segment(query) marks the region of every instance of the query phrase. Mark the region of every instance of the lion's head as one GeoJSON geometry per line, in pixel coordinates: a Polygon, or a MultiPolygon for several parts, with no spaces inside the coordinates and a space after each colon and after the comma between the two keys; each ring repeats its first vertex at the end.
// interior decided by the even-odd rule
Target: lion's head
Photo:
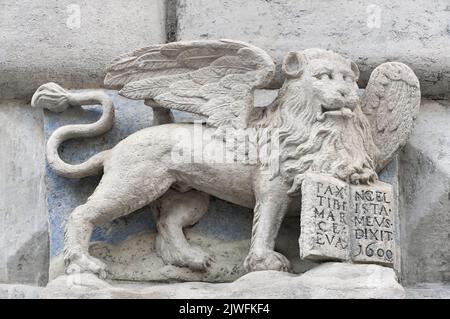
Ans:
{"type": "Polygon", "coordinates": [[[378,150],[373,141],[370,131],[370,125],[361,109],[357,83],[359,72],[357,65],[351,61],[333,52],[320,49],[309,49],[299,52],[292,52],[288,54],[283,63],[283,70],[286,76],[286,80],[272,109],[268,111],[263,121],[270,124],[270,129],[277,129],[279,133],[280,157],[279,173],[284,177],[286,181],[293,184],[293,192],[297,191],[305,172],[311,171],[332,175],[348,182],[369,182],[376,178],[375,165],[378,150]]]}
{"type": "Polygon", "coordinates": [[[313,111],[319,121],[323,121],[327,118],[332,117],[343,117],[350,118],[359,101],[359,98],[357,93],[358,87],[356,82],[359,76],[359,70],[355,63],[333,52],[320,49],[309,49],[301,52],[291,52],[287,55],[283,64],[283,69],[287,79],[285,85],[291,90],[302,91],[304,97],[308,100],[310,111],[313,111]]]}

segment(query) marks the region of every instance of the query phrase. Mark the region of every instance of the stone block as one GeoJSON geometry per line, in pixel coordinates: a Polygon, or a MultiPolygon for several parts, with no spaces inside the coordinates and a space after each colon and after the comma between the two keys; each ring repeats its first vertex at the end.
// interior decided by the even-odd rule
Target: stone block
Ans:
{"type": "Polygon", "coordinates": [[[421,284],[410,287],[405,287],[406,297],[409,299],[450,299],[450,285],[447,285],[439,283],[432,284],[421,284]]]}
{"type": "Polygon", "coordinates": [[[43,115],[42,110],[33,110],[24,102],[0,101],[0,234],[0,282],[7,283],[23,283],[37,285],[46,285],[48,278],[48,233],[44,177],[45,159],[44,152],[43,115]]]}
{"type": "Polygon", "coordinates": [[[315,260],[350,260],[351,246],[351,230],[349,224],[350,219],[349,202],[349,196],[350,186],[346,183],[331,177],[319,174],[308,174],[303,182],[302,189],[301,229],[299,242],[301,258],[315,260]]]}
{"type": "Polygon", "coordinates": [[[400,299],[405,297],[405,291],[397,281],[395,274],[392,269],[376,265],[360,265],[340,263],[325,263],[301,275],[272,271],[261,271],[250,273],[231,283],[217,284],[192,282],[179,284],[161,285],[142,284],[126,285],[116,282],[105,282],[90,274],[85,274],[59,277],[48,285],[41,295],[43,299],[61,298],[80,299],[155,299],[167,298],[176,299],[289,299],[400,299]]]}
{"type": "Polygon", "coordinates": [[[164,43],[166,39],[165,25],[166,7],[166,0],[139,0],[127,1],[113,0],[106,3],[92,0],[78,2],[70,0],[57,0],[39,1],[27,0],[18,2],[4,1],[0,4],[0,39],[2,43],[0,50],[0,98],[30,98],[34,92],[41,84],[51,81],[55,81],[67,88],[89,88],[102,86],[106,68],[111,60],[123,53],[154,43],[164,43]]]}
{"type": "Polygon", "coordinates": [[[389,184],[380,182],[370,185],[351,185],[332,177],[321,174],[307,174],[302,189],[302,201],[300,247],[300,256],[305,259],[322,260],[339,260],[363,263],[376,263],[388,266],[393,266],[398,252],[396,239],[397,209],[393,187],[389,184]]]}
{"type": "Polygon", "coordinates": [[[406,146],[400,156],[400,177],[399,182],[401,198],[400,205],[401,246],[402,252],[402,266],[403,270],[402,279],[405,284],[426,283],[450,283],[450,247],[449,243],[450,231],[450,132],[449,128],[450,118],[450,103],[442,101],[423,101],[418,119],[413,132],[406,146]]]}
{"type": "Polygon", "coordinates": [[[24,285],[4,284],[0,284],[0,299],[38,299],[43,289],[42,287],[24,285]]]}
{"type": "Polygon", "coordinates": [[[351,237],[353,258],[354,262],[371,263],[376,263],[388,266],[393,266],[398,256],[398,246],[396,229],[397,229],[398,214],[395,194],[391,185],[386,183],[378,182],[370,186],[362,185],[355,185],[351,187],[350,194],[350,211],[353,215],[351,222],[353,233],[351,237]]]}
{"type": "Polygon", "coordinates": [[[324,0],[313,1],[301,0],[264,1],[260,0],[199,0],[195,1],[177,0],[177,39],[182,40],[227,38],[246,41],[265,49],[277,60],[279,66],[278,79],[274,86],[279,86],[281,81],[281,62],[287,52],[316,47],[333,50],[354,60],[361,69],[360,86],[365,87],[372,70],[381,63],[389,61],[398,61],[408,64],[420,78],[423,95],[430,97],[442,97],[450,95],[450,36],[449,21],[450,7],[447,0],[438,0],[434,1],[422,0],[413,1],[403,0],[399,1],[381,0],[374,2],[359,0],[331,2],[324,0]]]}

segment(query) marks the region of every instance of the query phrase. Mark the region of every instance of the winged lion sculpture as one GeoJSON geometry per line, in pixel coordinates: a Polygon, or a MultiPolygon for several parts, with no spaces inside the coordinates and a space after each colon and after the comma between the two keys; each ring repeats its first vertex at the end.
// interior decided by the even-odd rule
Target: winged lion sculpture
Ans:
{"type": "Polygon", "coordinates": [[[69,93],[53,82],[41,86],[32,98],[32,106],[60,112],[71,106],[98,104],[103,105],[103,113],[97,123],[65,126],[56,130],[48,140],[47,159],[50,167],[64,177],[77,178],[104,173],[101,182],[86,203],[76,208],[72,213],[66,227],[64,257],[68,274],[79,269],[106,277],[106,265],[88,254],[88,246],[94,226],[121,217],[151,203],[156,204],[157,237],[156,248],[165,263],[201,271],[211,265],[212,257],[197,247],[191,246],[184,236],[183,228],[193,225],[207,212],[209,195],[255,210],[250,250],[244,264],[248,271],[269,270],[290,271],[290,261],[275,250],[275,241],[282,221],[288,210],[299,210],[299,194],[304,174],[309,171],[328,174],[350,183],[371,183],[377,180],[377,174],[406,142],[420,105],[420,88],[418,79],[407,65],[396,62],[384,63],[373,71],[363,96],[358,95],[359,69],[353,61],[331,51],[312,49],[288,53],[282,65],[285,81],[275,101],[267,107],[254,107],[254,92],[271,84],[275,74],[275,62],[265,51],[250,44],[231,40],[208,40],[179,42],[149,46],[119,57],[108,67],[105,86],[120,90],[121,95],[131,99],[143,100],[154,109],[155,126],[134,133],[109,150],[98,153],[82,164],[74,165],[64,162],[58,154],[59,146],[68,139],[102,135],[112,127],[115,106],[104,92],[69,93]],[[246,131],[258,154],[268,150],[268,154],[251,163],[243,161],[219,162],[210,158],[207,151],[200,162],[174,161],[173,150],[179,141],[174,136],[190,135],[192,145],[207,141],[210,149],[227,153],[234,151],[220,132],[227,129],[246,131]],[[206,117],[202,135],[195,137],[193,123],[173,123],[171,109],[199,114],[206,117]]]}

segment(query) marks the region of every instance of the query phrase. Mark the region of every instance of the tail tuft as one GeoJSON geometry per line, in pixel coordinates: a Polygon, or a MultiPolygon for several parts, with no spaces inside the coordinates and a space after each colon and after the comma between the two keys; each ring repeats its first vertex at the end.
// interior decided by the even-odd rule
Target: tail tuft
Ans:
{"type": "Polygon", "coordinates": [[[34,108],[38,108],[47,109],[53,112],[57,112],[59,113],[64,111],[70,106],[69,97],[69,93],[56,83],[50,82],[39,87],[32,97],[31,106],[34,108]]]}

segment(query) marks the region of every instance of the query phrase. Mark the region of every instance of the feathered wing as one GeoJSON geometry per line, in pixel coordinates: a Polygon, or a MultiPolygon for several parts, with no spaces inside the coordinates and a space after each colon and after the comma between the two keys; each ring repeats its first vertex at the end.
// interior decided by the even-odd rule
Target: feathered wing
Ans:
{"type": "Polygon", "coordinates": [[[371,76],[363,97],[362,109],[371,124],[372,134],[375,143],[381,152],[377,162],[377,168],[380,170],[386,166],[400,148],[404,146],[412,130],[414,122],[419,110],[421,100],[420,85],[419,81],[413,71],[407,65],[397,62],[389,62],[381,65],[374,70],[371,76]]]}
{"type": "Polygon", "coordinates": [[[263,50],[246,43],[229,40],[207,40],[203,41],[189,41],[150,46],[122,56],[113,61],[108,71],[105,81],[106,87],[121,88],[120,94],[128,98],[135,99],[152,100],[163,107],[199,114],[208,117],[207,123],[214,127],[224,126],[245,127],[253,105],[253,96],[254,90],[266,87],[273,79],[275,72],[275,64],[272,58],[263,50]]]}

